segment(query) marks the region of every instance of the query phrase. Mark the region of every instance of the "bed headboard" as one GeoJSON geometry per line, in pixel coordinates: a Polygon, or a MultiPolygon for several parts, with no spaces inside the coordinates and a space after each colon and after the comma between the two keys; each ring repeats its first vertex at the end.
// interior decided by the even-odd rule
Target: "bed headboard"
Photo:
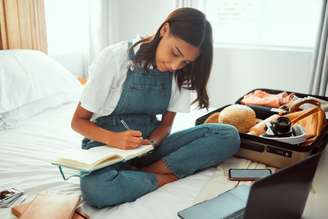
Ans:
{"type": "Polygon", "coordinates": [[[46,26],[45,19],[44,0],[0,0],[0,49],[31,49],[40,50],[47,53],[47,43],[46,26]]]}

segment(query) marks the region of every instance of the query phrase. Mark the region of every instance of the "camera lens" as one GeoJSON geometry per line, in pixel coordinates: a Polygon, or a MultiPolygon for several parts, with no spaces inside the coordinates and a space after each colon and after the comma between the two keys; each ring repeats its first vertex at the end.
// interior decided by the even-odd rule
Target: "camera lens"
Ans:
{"type": "Polygon", "coordinates": [[[292,135],[291,124],[290,120],[286,117],[279,117],[275,123],[273,125],[275,134],[282,137],[288,137],[292,135]]]}
{"type": "Polygon", "coordinates": [[[290,130],[291,124],[290,120],[286,117],[279,117],[277,120],[276,128],[281,132],[286,133],[284,132],[289,132],[290,130]]]}

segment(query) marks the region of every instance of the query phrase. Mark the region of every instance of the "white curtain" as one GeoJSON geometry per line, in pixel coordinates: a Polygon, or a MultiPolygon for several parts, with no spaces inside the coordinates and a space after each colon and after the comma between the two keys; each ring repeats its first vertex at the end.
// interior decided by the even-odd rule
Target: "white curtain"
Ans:
{"type": "Polygon", "coordinates": [[[62,64],[74,74],[83,77],[87,77],[88,73],[88,68],[96,56],[102,49],[110,44],[118,41],[117,24],[118,15],[117,14],[118,0],[55,0],[45,0],[46,17],[48,40],[48,54],[62,64]]]}
{"type": "Polygon", "coordinates": [[[310,93],[323,96],[327,96],[328,92],[327,88],[328,82],[328,9],[327,0],[323,0],[321,18],[317,43],[316,49],[314,53],[313,71],[311,78],[309,91],[310,93]]]}
{"type": "Polygon", "coordinates": [[[117,22],[117,1],[113,0],[107,1],[109,0],[89,0],[89,5],[88,9],[89,15],[89,21],[88,25],[89,29],[89,37],[88,48],[85,52],[85,59],[86,69],[88,65],[89,66],[100,51],[107,46],[118,41],[117,22]]]}
{"type": "Polygon", "coordinates": [[[195,0],[176,0],[175,2],[175,6],[176,8],[187,7],[191,7],[195,4],[195,0]]]}

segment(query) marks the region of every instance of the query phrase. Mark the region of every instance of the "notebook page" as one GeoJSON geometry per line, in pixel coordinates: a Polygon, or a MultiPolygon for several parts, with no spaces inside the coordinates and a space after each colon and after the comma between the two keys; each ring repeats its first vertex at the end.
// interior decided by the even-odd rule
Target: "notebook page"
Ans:
{"type": "Polygon", "coordinates": [[[153,149],[153,146],[151,145],[143,145],[139,147],[134,149],[126,149],[128,150],[120,149],[108,146],[104,146],[96,147],[89,149],[89,151],[92,150],[98,153],[104,153],[104,154],[109,152],[114,155],[118,155],[124,159],[125,160],[127,160],[140,155],[144,154],[153,149]]]}
{"type": "Polygon", "coordinates": [[[92,148],[88,150],[78,149],[69,149],[58,153],[58,159],[63,159],[80,161],[80,162],[88,164],[93,164],[96,162],[105,158],[116,156],[118,155],[124,159],[126,159],[145,153],[153,148],[153,146],[151,145],[144,145],[140,147],[135,149],[128,150],[124,150],[108,146],[100,146],[92,148]]]}
{"type": "Polygon", "coordinates": [[[110,157],[115,155],[109,148],[106,150],[105,146],[100,146],[99,149],[95,150],[93,150],[93,148],[88,150],[78,149],[69,149],[58,153],[58,159],[75,160],[83,163],[90,164],[90,165],[94,163],[99,160],[100,160],[106,157],[110,157]]]}

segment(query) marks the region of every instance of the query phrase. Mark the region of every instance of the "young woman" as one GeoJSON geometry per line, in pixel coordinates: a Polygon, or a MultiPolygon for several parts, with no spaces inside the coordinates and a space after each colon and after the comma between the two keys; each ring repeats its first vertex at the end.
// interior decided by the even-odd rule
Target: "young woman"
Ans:
{"type": "Polygon", "coordinates": [[[196,91],[198,97],[194,100],[200,108],[208,108],[209,100],[206,88],[211,68],[213,51],[211,26],[202,12],[192,8],[181,8],[172,12],[152,37],[142,39],[133,44],[129,42],[122,42],[105,48],[90,67],[90,75],[78,106],[72,120],[72,128],[84,136],[82,143],[82,148],[87,149],[105,144],[122,149],[129,149],[136,148],[144,144],[153,144],[155,148],[153,152],[145,156],[134,159],[127,163],[121,163],[88,173],[81,172],[81,189],[83,198],[88,204],[100,208],[134,200],[141,196],[154,190],[158,187],[219,163],[229,158],[239,150],[240,141],[237,129],[230,125],[218,124],[205,124],[170,134],[176,112],[189,112],[191,90],[196,91]],[[121,120],[125,121],[131,129],[127,130],[122,124],[121,120]],[[155,115],[162,114],[161,120],[155,115]]]}

